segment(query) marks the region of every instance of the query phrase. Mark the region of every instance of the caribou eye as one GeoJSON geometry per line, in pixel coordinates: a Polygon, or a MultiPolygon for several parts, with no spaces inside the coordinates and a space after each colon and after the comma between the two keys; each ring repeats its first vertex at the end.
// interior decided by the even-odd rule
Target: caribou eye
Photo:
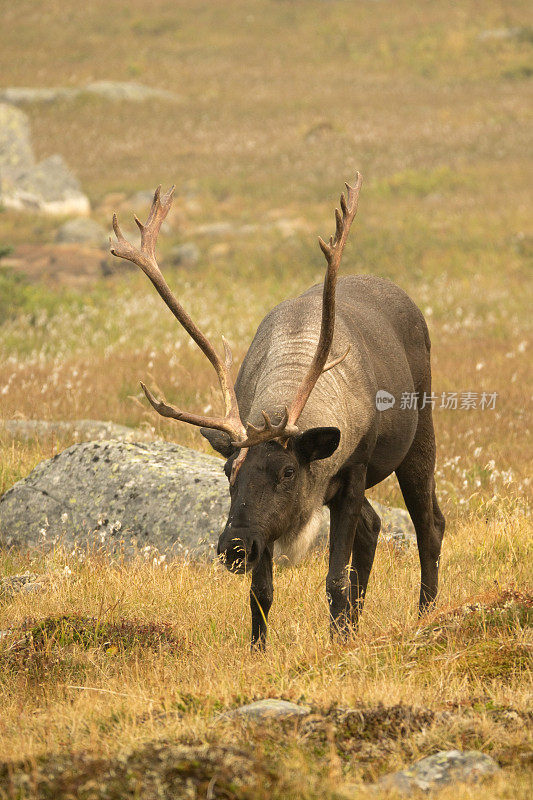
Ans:
{"type": "Polygon", "coordinates": [[[288,466],[283,469],[281,475],[281,479],[286,479],[291,478],[295,474],[295,470],[293,466],[288,466]]]}

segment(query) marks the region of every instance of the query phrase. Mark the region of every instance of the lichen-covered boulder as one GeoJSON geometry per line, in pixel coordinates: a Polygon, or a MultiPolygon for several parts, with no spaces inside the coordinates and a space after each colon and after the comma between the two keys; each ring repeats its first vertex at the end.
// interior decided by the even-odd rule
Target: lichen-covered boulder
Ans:
{"type": "Polygon", "coordinates": [[[36,164],[31,144],[29,126],[27,115],[18,109],[6,104],[0,104],[0,204],[10,209],[36,211],[51,214],[88,214],[90,210],[89,200],[83,193],[77,180],[70,171],[60,155],[53,155],[36,164]]]}
{"type": "Polygon", "coordinates": [[[499,766],[490,756],[478,751],[469,751],[452,750],[442,751],[422,759],[403,770],[386,775],[376,784],[380,789],[392,791],[410,796],[418,790],[426,792],[433,791],[451,784],[469,783],[494,774],[499,770],[499,766]]]}
{"type": "Polygon", "coordinates": [[[55,215],[77,214],[84,215],[90,213],[90,206],[88,198],[82,192],[78,181],[68,168],[62,156],[56,154],[47,158],[17,175],[12,181],[7,183],[2,201],[7,207],[19,210],[33,210],[55,215]]]}
{"type": "MultiPolygon", "coordinates": [[[[73,445],[53,458],[38,465],[27,478],[17,483],[0,498],[0,546],[46,546],[61,541],[70,546],[92,544],[129,553],[136,550],[155,550],[167,555],[211,556],[215,553],[218,537],[224,526],[229,508],[229,493],[222,460],[169,442],[159,441],[141,443],[111,440],[73,445]]],[[[413,536],[406,512],[399,509],[390,510],[374,504],[384,523],[385,537],[407,541],[413,536]]],[[[323,542],[327,534],[326,516],[318,540],[323,542]]]]}
{"type": "Polygon", "coordinates": [[[219,460],[167,442],[135,443],[104,441],[73,445],[52,459],[39,464],[26,479],[15,484],[0,500],[0,543],[5,545],[40,546],[60,541],[82,545],[96,542],[111,549],[122,548],[127,552],[148,547],[165,553],[198,556],[212,551],[227,511],[227,483],[219,460]]]}
{"type": "Polygon", "coordinates": [[[8,181],[20,173],[33,167],[35,163],[30,137],[30,131],[27,115],[10,105],[0,104],[0,195],[3,191],[2,186],[4,181],[8,181]]]}

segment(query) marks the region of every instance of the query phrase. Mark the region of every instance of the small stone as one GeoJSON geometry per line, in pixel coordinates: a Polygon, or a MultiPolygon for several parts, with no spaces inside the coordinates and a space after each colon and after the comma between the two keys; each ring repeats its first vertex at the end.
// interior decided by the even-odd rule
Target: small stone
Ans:
{"type": "Polygon", "coordinates": [[[23,591],[29,593],[41,592],[45,589],[42,584],[34,582],[30,582],[25,584],[21,587],[23,591]]]}
{"type": "Polygon", "coordinates": [[[171,263],[177,266],[195,266],[199,262],[201,253],[197,245],[192,242],[187,242],[172,248],[169,255],[171,263]]]}
{"type": "Polygon", "coordinates": [[[157,88],[148,87],[135,82],[122,82],[101,80],[87,85],[83,91],[87,93],[99,96],[112,101],[120,101],[124,100],[132,102],[141,102],[149,99],[178,100],[178,96],[171,92],[157,88]]]}
{"type": "Polygon", "coordinates": [[[499,766],[490,756],[478,751],[469,751],[452,750],[440,752],[420,760],[403,770],[386,775],[377,782],[376,789],[394,790],[402,794],[410,795],[416,789],[428,792],[452,784],[475,782],[484,777],[493,775],[500,770],[499,766]]]}
{"type": "Polygon", "coordinates": [[[61,243],[78,243],[97,246],[97,247],[107,249],[109,245],[109,233],[100,225],[95,221],[89,218],[77,218],[66,221],[58,230],[55,237],[56,242],[61,243]]]}
{"type": "Polygon", "coordinates": [[[12,595],[19,591],[32,592],[41,591],[45,588],[42,583],[43,577],[31,572],[26,572],[16,575],[0,578],[0,595],[12,595]]]}
{"type": "Polygon", "coordinates": [[[235,228],[230,222],[220,222],[218,223],[211,223],[198,226],[195,230],[195,234],[207,236],[224,236],[235,233],[235,228]]]}
{"type": "Polygon", "coordinates": [[[524,28],[520,27],[505,27],[507,28],[487,29],[480,32],[477,37],[479,41],[502,40],[518,38],[524,34],[524,28]]]}
{"type": "Polygon", "coordinates": [[[309,707],[282,700],[273,699],[263,699],[240,707],[230,711],[222,716],[229,717],[243,717],[255,720],[278,719],[298,718],[307,716],[311,713],[309,707]]]}

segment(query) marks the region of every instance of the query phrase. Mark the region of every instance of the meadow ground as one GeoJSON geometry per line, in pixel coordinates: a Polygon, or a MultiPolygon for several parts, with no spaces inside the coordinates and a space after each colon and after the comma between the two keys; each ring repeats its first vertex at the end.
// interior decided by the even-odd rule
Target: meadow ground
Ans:
{"type": "MultiPolygon", "coordinates": [[[[143,215],[148,207],[130,197],[159,183],[177,185],[175,206],[160,240],[161,264],[179,298],[214,342],[226,335],[239,363],[260,320],[274,304],[322,279],[323,264],[316,237],[332,232],[332,211],[343,181],[360,169],[365,180],[342,270],[387,276],[404,288],[425,312],[431,331],[438,455],[437,491],[448,521],[436,618],[420,624],[415,618],[417,558],[380,545],[360,633],[349,648],[328,642],[324,556],[278,573],[269,654],[261,659],[248,654],[247,584],[210,566],[105,563],[97,553],[80,561],[60,549],[49,557],[2,553],[2,575],[32,570],[47,576],[42,594],[4,594],[0,601],[0,629],[13,631],[0,642],[0,752],[3,762],[22,760],[51,774],[66,757],[82,777],[87,759],[96,759],[107,776],[127,749],[148,760],[150,743],[171,740],[193,748],[224,746],[245,749],[259,778],[255,789],[229,787],[225,796],[334,797],[341,779],[363,781],[444,747],[475,747],[493,755],[506,769],[490,783],[491,797],[525,797],[531,794],[531,534],[528,507],[530,493],[531,319],[531,24],[530,4],[467,0],[461,4],[397,2],[144,2],[2,4],[0,71],[3,85],[81,85],[98,79],[133,80],[174,91],[180,100],[127,104],[86,97],[27,108],[38,157],[60,152],[78,176],[102,225],[117,209],[127,229],[131,210],[143,215]],[[256,729],[212,722],[215,711],[264,695],[306,701],[316,713],[313,724],[256,729]],[[171,266],[171,247],[191,240],[199,246],[200,260],[193,268],[171,266]],[[476,392],[476,408],[441,409],[441,393],[476,392]],[[337,709],[359,707],[363,720],[356,737],[337,709]],[[495,408],[481,408],[481,393],[497,393],[495,408]],[[227,222],[219,235],[204,227],[227,222]]],[[[166,438],[207,451],[205,440],[188,427],[163,422],[139,404],[138,379],[147,377],[181,407],[202,410],[218,404],[212,373],[143,277],[121,264],[108,278],[84,276],[74,255],[70,280],[34,279],[30,254],[62,259],[54,238],[61,221],[4,211],[0,215],[0,266],[0,411],[2,418],[103,419],[152,428],[166,438]]],[[[16,441],[1,432],[0,492],[72,440],[16,441]]],[[[370,493],[385,503],[403,503],[393,477],[370,493]]],[[[81,789],[70,777],[61,787],[64,797],[81,789]]],[[[204,794],[214,790],[201,774],[192,776],[204,794]]],[[[487,786],[463,790],[465,798],[487,795],[487,786]]]]}

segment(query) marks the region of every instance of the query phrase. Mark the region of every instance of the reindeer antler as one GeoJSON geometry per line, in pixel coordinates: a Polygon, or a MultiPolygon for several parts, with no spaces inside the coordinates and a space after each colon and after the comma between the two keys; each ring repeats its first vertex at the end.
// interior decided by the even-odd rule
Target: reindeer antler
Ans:
{"type": "Polygon", "coordinates": [[[340,198],[341,212],[335,209],[336,227],[335,236],[326,243],[319,237],[319,243],[328,263],[324,283],[321,326],[318,344],[310,368],[299,386],[290,408],[286,407],[279,423],[274,424],[263,410],[264,426],[257,427],[250,423],[244,426],[240,416],[233,382],[230,375],[232,356],[228,343],[223,336],[224,360],[223,362],[211,344],[180,304],[168,286],[156,261],[155,250],[159,230],[172,204],[174,186],[161,199],[159,186],[156,190],[147,222],[143,225],[135,215],[135,221],[141,232],[141,248],[136,248],[126,240],[119,227],[116,213],[113,217],[113,228],[118,241],[110,248],[113,254],[137,264],[149,278],[167,306],[203,352],[216,370],[223,396],[226,412],[224,417],[206,417],[186,412],[155,398],[142,382],[141,387],[155,411],[163,416],[187,422],[196,426],[219,429],[229,434],[232,444],[243,451],[238,463],[241,464],[247,448],[272,439],[286,439],[298,433],[297,421],[320,375],[338,365],[349,352],[350,347],[340,356],[327,363],[333,337],[335,318],[335,293],[337,274],[350,227],[357,211],[358,198],[363,178],[357,173],[354,188],[346,184],[347,200],[343,193],[340,198]]]}
{"type": "Polygon", "coordinates": [[[319,236],[319,245],[326,258],[327,268],[324,282],[321,327],[317,348],[311,365],[298,389],[289,411],[288,423],[295,425],[320,375],[337,365],[346,357],[349,351],[349,346],[342,356],[326,364],[334,334],[335,314],[335,293],[338,271],[344,248],[352,222],[357,212],[359,194],[362,183],[362,175],[357,172],[354,188],[346,183],[347,199],[341,193],[340,202],[342,213],[335,209],[336,228],[335,237],[331,237],[328,244],[319,236]]]}
{"type": "Polygon", "coordinates": [[[135,221],[141,232],[141,245],[140,250],[126,240],[119,227],[116,214],[113,215],[113,228],[118,241],[111,247],[111,253],[138,265],[148,277],[170,310],[211,362],[216,371],[224,399],[225,417],[206,417],[186,412],[155,398],[142,382],[141,385],[146,396],[153,407],[160,415],[184,421],[197,426],[219,429],[228,433],[232,439],[239,439],[246,435],[246,430],[241,420],[233,383],[229,371],[232,360],[231,351],[227,342],[223,337],[225,357],[223,362],[210,342],[193,321],[171,291],[162,274],[155,257],[155,248],[160,228],[172,204],[174,186],[161,198],[161,185],[156,190],[147,222],[143,225],[135,215],[135,221]]]}
{"type": "Polygon", "coordinates": [[[335,208],[336,229],[335,237],[330,237],[329,244],[319,237],[319,245],[326,258],[327,268],[324,281],[321,326],[317,348],[309,370],[302,381],[290,406],[290,411],[286,408],[281,422],[274,427],[263,410],[265,425],[259,428],[248,423],[246,430],[247,435],[245,439],[232,442],[236,447],[248,447],[275,438],[285,439],[299,432],[296,423],[320,375],[338,365],[348,354],[350,347],[340,356],[327,363],[333,337],[335,318],[335,293],[338,270],[350,228],[357,211],[359,193],[362,183],[362,176],[357,172],[353,188],[346,183],[347,199],[342,193],[340,199],[341,212],[335,208]]]}
{"type": "Polygon", "coordinates": [[[264,425],[260,427],[256,427],[251,423],[247,423],[246,428],[246,439],[242,440],[233,441],[232,444],[240,448],[246,448],[272,439],[291,436],[299,432],[297,427],[288,424],[289,413],[287,407],[285,407],[281,420],[278,424],[273,424],[266,412],[262,410],[262,415],[264,419],[264,425]]]}

